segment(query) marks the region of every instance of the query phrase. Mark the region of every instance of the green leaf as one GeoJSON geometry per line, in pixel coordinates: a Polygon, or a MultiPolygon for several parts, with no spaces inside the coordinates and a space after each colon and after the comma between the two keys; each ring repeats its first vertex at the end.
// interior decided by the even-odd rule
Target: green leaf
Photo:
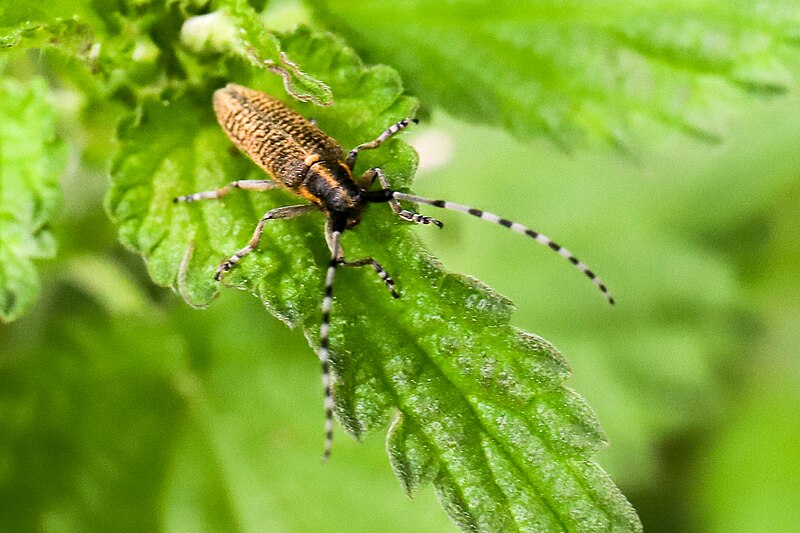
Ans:
{"type": "MultiPolygon", "coordinates": [[[[412,494],[431,479],[448,513],[463,529],[484,531],[639,530],[636,513],[590,457],[605,444],[600,429],[587,404],[561,384],[569,373],[563,357],[547,342],[509,326],[512,303],[473,279],[444,271],[411,234],[415,230],[398,221],[385,206],[374,206],[342,241],[349,258],[373,256],[398,280],[403,297],[394,301],[371,272],[344,270],[338,275],[331,333],[332,361],[336,376],[336,411],[345,428],[358,439],[393,422],[389,438],[390,460],[405,489],[412,494]]],[[[207,306],[220,288],[212,279],[218,264],[248,240],[259,217],[270,208],[298,202],[285,192],[231,194],[219,201],[174,205],[171,199],[178,195],[216,188],[231,180],[264,178],[252,162],[231,152],[230,144],[216,124],[210,106],[212,87],[197,84],[178,94],[165,93],[145,101],[140,113],[121,129],[121,152],[114,165],[107,207],[124,243],[145,257],[150,274],[157,283],[175,288],[190,305],[207,306]]],[[[336,105],[325,108],[289,101],[348,148],[370,139],[401,118],[414,114],[416,101],[403,95],[397,73],[386,67],[367,67],[337,39],[302,30],[281,38],[281,48],[309,74],[332,88],[336,105]]],[[[318,213],[266,226],[261,245],[224,278],[227,284],[255,293],[277,317],[301,328],[312,346],[317,347],[323,280],[329,254],[322,234],[323,216],[318,213]]],[[[356,173],[380,165],[397,187],[407,187],[416,167],[416,155],[403,141],[394,140],[360,158],[356,173]]],[[[283,94],[278,79],[257,74],[235,80],[276,95],[283,94]]]]}
{"type": "Polygon", "coordinates": [[[52,257],[55,253],[55,242],[47,226],[54,215],[60,199],[58,180],[65,163],[65,149],[56,136],[55,113],[48,100],[48,90],[43,80],[36,78],[26,83],[10,79],[0,79],[0,194],[0,320],[7,322],[17,319],[33,305],[39,290],[39,284],[33,260],[52,257]]]}
{"type": "Polygon", "coordinates": [[[631,126],[643,117],[707,138],[720,136],[717,114],[733,96],[729,83],[754,92],[782,92],[793,84],[789,60],[800,35],[800,18],[794,0],[682,2],[678,0],[613,2],[590,0],[531,2],[496,1],[488,2],[463,1],[436,3],[419,0],[379,3],[366,0],[328,0],[307,3],[316,11],[319,23],[341,34],[368,59],[394,65],[425,105],[438,106],[461,118],[501,126],[522,137],[545,134],[566,148],[587,138],[626,144],[631,126]]]}
{"type": "Polygon", "coordinates": [[[282,48],[279,40],[276,35],[266,29],[259,13],[254,10],[246,0],[220,0],[220,10],[187,20],[181,31],[182,41],[196,52],[234,53],[247,61],[252,67],[278,74],[283,79],[286,91],[299,100],[313,103],[320,106],[330,106],[333,102],[331,91],[327,85],[303,72],[299,66],[290,59],[282,48]]]}
{"type": "Polygon", "coordinates": [[[0,7],[0,52],[7,48],[41,48],[56,46],[73,52],[77,55],[88,55],[92,42],[92,33],[86,19],[93,19],[91,11],[87,9],[83,2],[61,1],[49,3],[47,6],[22,0],[11,0],[0,7]]]}

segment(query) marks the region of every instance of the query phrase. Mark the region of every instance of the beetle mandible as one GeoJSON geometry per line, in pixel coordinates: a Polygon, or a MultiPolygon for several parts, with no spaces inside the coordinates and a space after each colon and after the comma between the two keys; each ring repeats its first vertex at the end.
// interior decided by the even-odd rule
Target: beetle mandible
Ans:
{"type": "Polygon", "coordinates": [[[326,274],[322,308],[318,354],[322,367],[325,415],[325,444],[323,460],[329,457],[332,449],[334,404],[329,356],[329,335],[335,273],[338,267],[356,267],[371,266],[395,298],[399,297],[394,281],[378,261],[370,257],[347,262],[341,246],[341,233],[359,224],[364,209],[371,203],[388,203],[394,213],[404,221],[427,225],[444,226],[439,220],[403,208],[398,201],[405,201],[463,212],[500,225],[530,237],[566,258],[596,285],[611,304],[615,301],[604,284],[590,269],[570,252],[546,236],[525,226],[485,211],[443,200],[433,200],[393,190],[381,168],[371,168],[356,180],[352,174],[359,151],[375,148],[417,120],[413,118],[405,118],[390,126],[373,140],[359,145],[345,154],[339,143],[301,115],[277,99],[259,91],[234,84],[230,84],[214,93],[213,103],[218,122],[231,141],[273,179],[233,181],[218,189],[175,197],[174,202],[190,202],[220,198],[235,189],[258,191],[283,188],[304,199],[307,203],[276,208],[269,211],[260,219],[248,244],[222,262],[215,274],[216,281],[258,246],[265,224],[270,220],[293,218],[315,210],[321,210],[326,217],[325,236],[331,255],[326,274]],[[371,190],[377,178],[381,189],[371,190]]]}

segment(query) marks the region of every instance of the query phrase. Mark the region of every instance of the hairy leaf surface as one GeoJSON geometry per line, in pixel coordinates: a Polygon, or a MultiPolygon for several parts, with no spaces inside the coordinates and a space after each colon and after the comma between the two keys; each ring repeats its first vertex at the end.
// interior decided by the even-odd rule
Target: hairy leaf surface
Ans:
{"type": "MultiPolygon", "coordinates": [[[[508,326],[511,303],[473,279],[445,272],[412,235],[416,231],[397,220],[385,205],[371,207],[360,226],[344,235],[343,245],[350,259],[373,255],[397,278],[402,298],[393,300],[373,272],[344,270],[337,277],[331,339],[338,418],[356,438],[392,423],[388,448],[395,471],[410,494],[432,480],[449,515],[465,530],[487,531],[636,530],[640,527],[632,508],[590,457],[605,444],[599,426],[583,400],[561,385],[569,372],[563,357],[546,341],[508,326]]],[[[193,306],[207,306],[220,288],[212,277],[220,261],[241,247],[249,238],[259,217],[273,207],[301,202],[284,192],[230,194],[219,201],[173,205],[173,196],[216,188],[231,180],[264,177],[251,161],[234,152],[213,118],[210,103],[212,87],[200,86],[146,101],[140,114],[121,129],[122,150],[115,164],[107,206],[124,243],[144,256],[154,281],[174,288],[193,306]]],[[[304,70],[333,89],[335,106],[324,108],[289,101],[348,148],[372,138],[398,119],[414,114],[416,101],[404,96],[396,73],[385,67],[366,67],[337,40],[300,31],[282,39],[282,47],[304,70]]],[[[322,233],[323,215],[314,212],[301,218],[267,224],[261,245],[226,276],[225,283],[255,293],[271,311],[291,325],[299,326],[316,348],[324,270],[329,256],[322,233]]],[[[416,165],[416,155],[403,141],[395,140],[360,157],[357,173],[379,164],[397,187],[408,186],[416,165]]],[[[284,94],[280,80],[258,74],[232,80],[278,95],[284,94]]]]}

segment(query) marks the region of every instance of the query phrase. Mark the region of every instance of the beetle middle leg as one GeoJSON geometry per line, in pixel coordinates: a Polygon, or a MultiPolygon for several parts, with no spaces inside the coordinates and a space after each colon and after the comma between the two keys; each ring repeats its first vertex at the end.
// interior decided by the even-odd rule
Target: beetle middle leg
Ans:
{"type": "Polygon", "coordinates": [[[382,280],[394,298],[399,298],[400,296],[395,287],[394,280],[380,263],[374,259],[370,257],[363,258],[355,261],[346,261],[344,258],[344,252],[341,246],[334,247],[334,234],[331,223],[327,221],[325,229],[326,240],[329,248],[333,254],[334,248],[338,251],[336,259],[338,266],[347,267],[355,267],[372,266],[379,278],[382,280]]]}
{"type": "MultiPolygon", "coordinates": [[[[437,219],[404,209],[400,205],[396,199],[390,198],[388,202],[393,212],[400,218],[406,221],[424,225],[433,224],[440,228],[443,228],[443,223],[437,219]]],[[[359,184],[363,189],[368,190],[374,182],[376,176],[379,180],[383,191],[391,191],[393,190],[384,173],[381,168],[372,168],[365,172],[360,179],[359,184]]]]}
{"type": "Polygon", "coordinates": [[[300,216],[317,208],[315,204],[305,204],[301,205],[286,206],[273,209],[269,211],[260,219],[248,244],[223,262],[218,268],[214,277],[218,282],[224,273],[230,270],[244,257],[250,253],[257,247],[262,235],[264,227],[267,221],[271,220],[292,218],[300,216]]]}
{"type": "Polygon", "coordinates": [[[370,257],[368,257],[355,261],[344,261],[340,263],[340,266],[347,267],[359,267],[371,265],[379,277],[383,281],[394,298],[399,298],[400,296],[395,287],[393,278],[387,273],[383,266],[374,259],[370,257]]]}

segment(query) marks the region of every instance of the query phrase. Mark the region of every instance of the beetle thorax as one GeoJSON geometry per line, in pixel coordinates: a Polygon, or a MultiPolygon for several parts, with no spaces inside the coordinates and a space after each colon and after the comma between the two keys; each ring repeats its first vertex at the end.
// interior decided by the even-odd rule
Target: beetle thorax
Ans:
{"type": "Polygon", "coordinates": [[[316,204],[331,218],[335,226],[339,226],[343,229],[353,227],[359,222],[363,211],[367,204],[366,196],[363,190],[353,179],[348,167],[340,161],[320,161],[310,166],[302,185],[303,195],[316,204]]]}

